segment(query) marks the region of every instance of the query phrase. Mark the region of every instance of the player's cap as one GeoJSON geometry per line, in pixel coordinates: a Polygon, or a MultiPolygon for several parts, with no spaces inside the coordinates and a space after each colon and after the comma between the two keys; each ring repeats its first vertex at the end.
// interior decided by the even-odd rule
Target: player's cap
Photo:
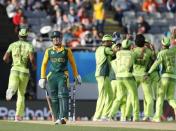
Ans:
{"type": "Polygon", "coordinates": [[[53,31],[51,35],[51,38],[56,38],[54,37],[62,38],[62,33],[58,31],[53,31]]]}
{"type": "Polygon", "coordinates": [[[108,34],[107,34],[103,36],[102,41],[112,41],[112,36],[108,34]]]}
{"type": "Polygon", "coordinates": [[[28,34],[28,30],[26,28],[22,28],[21,30],[20,28],[19,35],[20,36],[27,36],[28,34]]]}
{"type": "Polygon", "coordinates": [[[161,41],[162,45],[166,46],[170,46],[170,38],[168,37],[164,37],[161,41]]]}
{"type": "Polygon", "coordinates": [[[128,39],[126,39],[122,41],[122,48],[125,48],[123,49],[128,48],[132,45],[132,41],[128,39]]]}

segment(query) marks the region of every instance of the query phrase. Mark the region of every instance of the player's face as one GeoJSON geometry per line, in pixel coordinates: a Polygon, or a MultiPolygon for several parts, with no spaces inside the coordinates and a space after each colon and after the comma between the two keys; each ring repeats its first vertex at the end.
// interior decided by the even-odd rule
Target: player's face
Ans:
{"type": "Polygon", "coordinates": [[[54,45],[57,46],[61,45],[61,39],[58,37],[54,37],[52,40],[54,45]]]}
{"type": "Polygon", "coordinates": [[[107,47],[108,45],[108,47],[112,46],[113,42],[112,44],[112,41],[105,41],[107,47]]]}

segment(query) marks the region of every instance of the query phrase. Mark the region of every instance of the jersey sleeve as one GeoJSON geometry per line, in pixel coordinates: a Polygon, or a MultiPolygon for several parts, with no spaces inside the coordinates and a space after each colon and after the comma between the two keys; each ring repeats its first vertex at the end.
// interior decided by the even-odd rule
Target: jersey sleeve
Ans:
{"type": "Polygon", "coordinates": [[[31,53],[35,52],[34,51],[34,48],[30,42],[29,51],[31,53]]]}
{"type": "Polygon", "coordinates": [[[45,52],[42,63],[41,70],[41,78],[46,78],[46,70],[48,62],[49,57],[48,54],[48,48],[45,52]]]}
{"type": "Polygon", "coordinates": [[[79,74],[78,73],[75,61],[72,53],[71,49],[68,49],[68,59],[71,65],[74,77],[75,77],[79,74]]]}
{"type": "Polygon", "coordinates": [[[114,54],[111,48],[107,47],[105,49],[105,54],[108,55],[114,55],[114,54]]]}
{"type": "Polygon", "coordinates": [[[13,45],[11,43],[10,46],[8,48],[6,52],[10,53],[11,51],[12,53],[12,49],[13,45]]]}
{"type": "Polygon", "coordinates": [[[156,60],[155,61],[148,72],[149,74],[153,72],[162,62],[162,57],[160,53],[159,53],[156,60]]]}

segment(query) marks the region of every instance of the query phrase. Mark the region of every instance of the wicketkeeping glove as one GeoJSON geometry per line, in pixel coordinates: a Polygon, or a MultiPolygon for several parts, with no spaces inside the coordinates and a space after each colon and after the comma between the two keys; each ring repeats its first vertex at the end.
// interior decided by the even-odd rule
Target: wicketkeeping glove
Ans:
{"type": "Polygon", "coordinates": [[[79,76],[78,74],[75,78],[75,83],[76,85],[79,84],[81,85],[82,82],[80,74],[79,76]]]}
{"type": "Polygon", "coordinates": [[[46,79],[42,78],[41,78],[38,83],[39,87],[43,89],[47,88],[46,87],[46,79]]]}

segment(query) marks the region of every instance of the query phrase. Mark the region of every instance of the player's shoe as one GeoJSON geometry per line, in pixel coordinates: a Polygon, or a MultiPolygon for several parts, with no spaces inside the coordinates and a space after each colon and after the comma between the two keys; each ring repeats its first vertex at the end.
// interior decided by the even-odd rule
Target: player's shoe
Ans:
{"type": "Polygon", "coordinates": [[[157,122],[157,123],[161,122],[161,119],[159,118],[153,117],[152,122],[157,122]]]}
{"type": "Polygon", "coordinates": [[[66,120],[67,121],[65,118],[61,118],[60,124],[61,123],[62,124],[66,124],[66,120]]]}
{"type": "Polygon", "coordinates": [[[149,122],[153,120],[149,117],[143,117],[142,121],[147,122],[149,122]]]}
{"type": "Polygon", "coordinates": [[[17,115],[16,117],[15,115],[15,122],[22,121],[22,117],[17,115]]]}
{"type": "Polygon", "coordinates": [[[6,99],[7,101],[11,100],[11,99],[14,94],[12,90],[11,89],[7,89],[6,94],[6,99]]]}
{"type": "Polygon", "coordinates": [[[61,120],[59,119],[58,119],[54,122],[56,124],[54,125],[61,124],[61,120]]]}

